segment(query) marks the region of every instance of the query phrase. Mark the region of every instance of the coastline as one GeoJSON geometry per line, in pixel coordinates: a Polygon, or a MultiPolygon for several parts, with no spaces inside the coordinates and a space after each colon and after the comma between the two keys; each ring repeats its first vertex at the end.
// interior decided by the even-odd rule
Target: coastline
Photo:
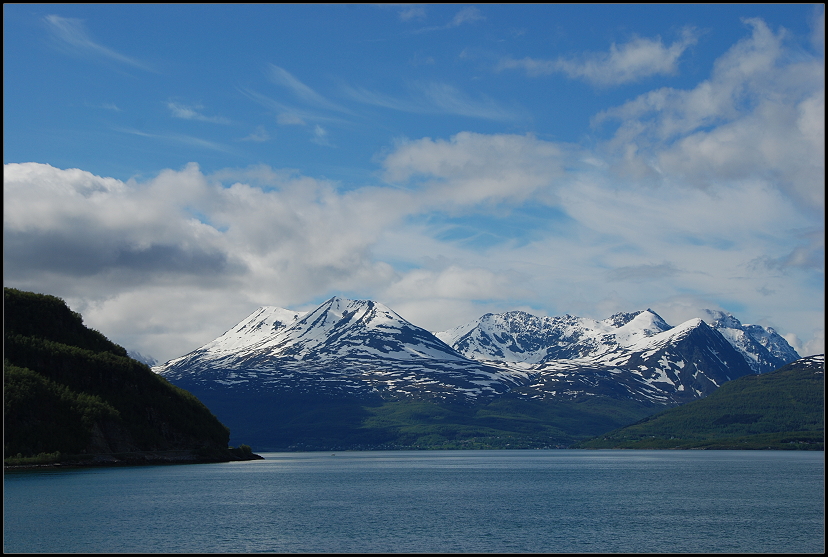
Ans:
{"type": "Polygon", "coordinates": [[[177,450],[124,452],[57,456],[53,461],[25,462],[18,464],[4,464],[3,471],[20,470],[30,470],[64,468],[109,467],[126,466],[191,464],[202,464],[254,460],[263,460],[263,456],[253,453],[240,454],[230,448],[224,451],[208,450],[177,450]]]}

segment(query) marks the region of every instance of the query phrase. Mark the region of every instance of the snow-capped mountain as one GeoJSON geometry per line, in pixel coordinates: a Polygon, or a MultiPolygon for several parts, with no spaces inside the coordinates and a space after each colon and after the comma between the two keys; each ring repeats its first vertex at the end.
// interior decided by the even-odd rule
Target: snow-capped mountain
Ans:
{"type": "Polygon", "coordinates": [[[188,354],[153,369],[169,380],[194,392],[204,389],[228,388],[260,392],[273,390],[303,393],[347,394],[353,396],[379,395],[387,397],[408,396],[432,398],[460,398],[503,393],[526,380],[526,374],[478,362],[465,357],[427,331],[412,324],[382,304],[373,301],[351,300],[334,297],[307,314],[271,307],[261,308],[219,338],[188,354]]]}
{"type": "Polygon", "coordinates": [[[374,301],[333,298],[306,314],[276,307],[262,307],[219,338],[182,357],[152,368],[174,383],[193,392],[224,390],[236,392],[321,394],[342,396],[463,400],[506,395],[535,399],[574,398],[602,395],[620,399],[661,404],[680,403],[705,396],[727,380],[783,364],[799,357],[773,329],[742,325],[732,315],[709,312],[707,321],[696,318],[672,328],[652,310],[617,314],[600,321],[573,316],[539,317],[520,311],[486,315],[466,325],[435,334],[415,326],[384,305],[374,301]]]}
{"type": "Polygon", "coordinates": [[[682,403],[705,396],[727,381],[753,372],[742,356],[715,330],[700,319],[693,319],[665,331],[648,336],[643,336],[632,342],[617,345],[610,350],[593,353],[585,357],[567,360],[548,360],[532,368],[537,374],[537,382],[543,385],[543,397],[590,391],[596,394],[610,395],[667,404],[682,403]]]}
{"type": "Polygon", "coordinates": [[[744,325],[729,312],[708,309],[704,311],[703,319],[710,325],[719,331],[744,357],[755,373],[763,373],[774,370],[783,365],[799,358],[799,354],[789,345],[785,339],[772,328],[758,325],[744,325]]]}
{"type": "Polygon", "coordinates": [[[560,317],[538,317],[522,311],[513,311],[500,314],[487,314],[475,321],[450,330],[436,333],[436,336],[469,358],[480,360],[493,360],[512,363],[538,364],[554,360],[581,358],[595,355],[633,344],[639,340],[669,330],[670,326],[650,309],[633,313],[619,313],[601,321],[567,315],[560,317]]]}

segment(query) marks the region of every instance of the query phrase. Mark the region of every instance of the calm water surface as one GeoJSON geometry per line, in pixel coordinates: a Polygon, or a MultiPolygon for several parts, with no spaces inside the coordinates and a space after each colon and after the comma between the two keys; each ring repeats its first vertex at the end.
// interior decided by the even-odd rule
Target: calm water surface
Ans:
{"type": "Polygon", "coordinates": [[[4,551],[9,552],[805,552],[824,553],[824,453],[768,451],[549,451],[433,451],[317,453],[264,453],[265,461],[217,464],[12,472],[4,474],[4,551]]]}

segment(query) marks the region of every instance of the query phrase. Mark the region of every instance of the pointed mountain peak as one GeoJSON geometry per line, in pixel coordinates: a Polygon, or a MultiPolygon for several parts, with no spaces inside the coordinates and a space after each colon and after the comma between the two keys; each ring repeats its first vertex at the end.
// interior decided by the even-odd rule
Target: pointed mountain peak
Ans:
{"type": "Polygon", "coordinates": [[[262,306],[222,335],[199,349],[203,351],[219,353],[229,353],[258,344],[271,338],[280,331],[292,325],[304,316],[306,312],[299,312],[275,306],[262,306]]]}
{"type": "Polygon", "coordinates": [[[734,316],[730,313],[725,311],[719,310],[704,309],[702,312],[702,319],[711,326],[715,328],[723,328],[742,329],[742,323],[734,316]]]}
{"type": "Polygon", "coordinates": [[[616,328],[624,326],[635,318],[643,312],[638,311],[636,312],[619,312],[614,314],[608,318],[604,319],[603,322],[616,328]]]}

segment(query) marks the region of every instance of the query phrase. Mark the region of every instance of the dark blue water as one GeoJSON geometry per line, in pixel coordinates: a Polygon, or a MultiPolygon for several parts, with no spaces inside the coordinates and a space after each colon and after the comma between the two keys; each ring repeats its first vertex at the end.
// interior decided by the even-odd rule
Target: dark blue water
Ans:
{"type": "Polygon", "coordinates": [[[817,552],[824,551],[824,453],[775,451],[558,451],[441,451],[317,453],[265,453],[266,460],[223,464],[9,472],[4,475],[4,551],[9,552],[817,552]]]}

